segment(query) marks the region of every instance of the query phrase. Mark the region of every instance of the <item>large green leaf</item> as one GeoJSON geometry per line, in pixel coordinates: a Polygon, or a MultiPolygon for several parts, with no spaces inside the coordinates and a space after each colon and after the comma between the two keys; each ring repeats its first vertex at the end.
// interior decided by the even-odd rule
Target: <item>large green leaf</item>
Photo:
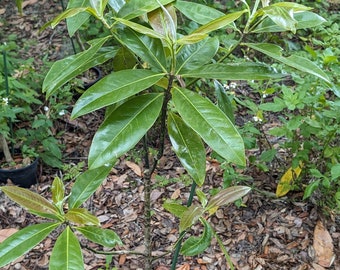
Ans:
{"type": "Polygon", "coordinates": [[[232,105],[228,96],[227,95],[225,90],[222,84],[216,80],[214,80],[215,93],[218,105],[219,108],[226,114],[233,124],[235,124],[235,119],[232,105]]]}
{"type": "MultiPolygon", "coordinates": [[[[251,189],[250,187],[244,186],[234,186],[222,190],[220,191],[210,199],[207,206],[206,205],[206,210],[210,210],[214,209],[213,213],[214,212],[216,211],[218,207],[222,206],[235,201],[241,198],[248,193],[251,189]]],[[[209,213],[212,214],[212,212],[209,213]]]]}
{"type": "Polygon", "coordinates": [[[243,63],[217,64],[209,64],[204,66],[197,69],[191,70],[184,73],[180,74],[183,78],[187,77],[196,78],[217,79],[222,80],[260,80],[275,79],[282,78],[283,74],[276,73],[273,69],[266,65],[248,62],[249,63],[243,63]]]}
{"type": "Polygon", "coordinates": [[[79,98],[73,109],[72,116],[74,118],[85,114],[123,100],[153,85],[165,75],[148,70],[140,70],[134,69],[132,70],[125,70],[114,72],[107,76],[91,87],[79,98]]]}
{"type": "Polygon", "coordinates": [[[80,225],[92,225],[99,226],[100,224],[99,219],[88,211],[87,209],[83,208],[71,208],[65,215],[65,217],[67,220],[80,225]]]}
{"type": "Polygon", "coordinates": [[[59,177],[55,177],[52,184],[51,188],[52,196],[52,200],[55,205],[61,210],[62,210],[63,203],[65,195],[65,188],[63,182],[59,177]]]}
{"type": "Polygon", "coordinates": [[[168,199],[167,199],[163,204],[164,209],[168,211],[174,215],[179,218],[181,218],[183,214],[187,209],[188,208],[182,205],[176,201],[168,199]]]}
{"type": "Polygon", "coordinates": [[[93,139],[88,159],[90,168],[94,168],[107,165],[112,165],[121,155],[125,153],[137,144],[154,123],[158,117],[162,106],[163,94],[146,94],[131,98],[116,109],[108,116],[99,128],[93,139]]]}
{"type": "Polygon", "coordinates": [[[58,237],[51,254],[49,266],[49,270],[80,270],[84,269],[84,265],[82,253],[80,245],[76,237],[69,226],[67,226],[63,233],[58,237]]]}
{"type": "MultiPolygon", "coordinates": [[[[77,30],[89,19],[90,15],[90,14],[86,12],[81,12],[83,13],[79,13],[73,17],[67,18],[66,23],[67,21],[67,26],[69,34],[72,37],[77,30]]],[[[69,0],[67,8],[70,9],[70,8],[83,7],[90,7],[89,0],[69,0]]]]}
{"type": "Polygon", "coordinates": [[[125,0],[109,0],[108,4],[113,8],[116,13],[119,12],[119,11],[125,4],[126,3],[125,0]]]}
{"type": "Polygon", "coordinates": [[[181,248],[181,254],[187,256],[195,256],[200,254],[206,250],[210,245],[213,236],[212,229],[210,225],[206,220],[202,218],[201,221],[204,225],[204,229],[202,235],[199,237],[194,237],[192,236],[186,240],[181,248]]]}
{"type": "MultiPolygon", "coordinates": [[[[152,0],[136,0],[132,1],[128,1],[124,6],[122,6],[118,13],[118,17],[125,18],[123,19],[130,20],[140,16],[160,7],[158,3],[158,1],[152,0]]],[[[159,1],[163,6],[168,4],[174,1],[175,0],[159,0],[159,1]]]]}
{"type": "Polygon", "coordinates": [[[247,12],[247,10],[241,10],[243,11],[239,11],[222,16],[212,21],[203,25],[194,31],[193,33],[209,33],[211,32],[219,29],[225,27],[233,22],[239,18],[243,13],[247,12]]]}
{"type": "Polygon", "coordinates": [[[253,49],[261,52],[271,57],[280,62],[299,70],[313,75],[318,77],[322,79],[328,83],[332,83],[331,82],[326,73],[311,61],[305,58],[298,56],[293,55],[288,57],[282,56],[282,48],[278,46],[273,44],[263,43],[259,44],[251,43],[245,43],[245,45],[253,49]]]}
{"type": "Polygon", "coordinates": [[[140,33],[141,34],[146,35],[153,38],[157,38],[161,39],[165,37],[161,34],[148,27],[146,27],[140,24],[127,20],[120,18],[116,18],[114,19],[125,25],[140,33]]]}
{"type": "Polygon", "coordinates": [[[224,16],[224,13],[221,12],[216,9],[210,7],[206,5],[200,4],[193,2],[185,1],[181,1],[177,0],[175,4],[175,7],[184,15],[191,20],[196,22],[200,24],[206,24],[220,17],[224,16]]]}
{"type": "Polygon", "coordinates": [[[28,210],[33,213],[40,216],[60,220],[58,210],[56,206],[40,195],[31,191],[27,189],[15,186],[4,186],[0,188],[8,197],[28,210]]]}
{"type": "MultiPolygon", "coordinates": [[[[296,29],[300,29],[311,28],[319,25],[325,22],[326,20],[322,17],[317,14],[313,13],[314,12],[304,11],[306,12],[302,12],[296,13],[294,14],[294,18],[297,22],[296,26],[296,29]]],[[[274,32],[282,32],[286,30],[275,23],[269,18],[266,18],[258,24],[255,29],[254,28],[251,32],[255,33],[274,32]]]]}
{"type": "Polygon", "coordinates": [[[182,119],[173,113],[170,112],[168,116],[168,131],[171,142],[175,152],[179,159],[181,163],[195,181],[197,185],[201,186],[204,182],[205,178],[206,160],[205,149],[200,137],[191,128],[186,125],[182,119]]]}
{"type": "Polygon", "coordinates": [[[128,28],[121,31],[119,37],[121,42],[135,54],[152,67],[159,71],[163,72],[167,72],[167,63],[163,45],[161,39],[152,38],[146,35],[143,35],[128,28]]]}
{"type": "Polygon", "coordinates": [[[172,90],[173,101],[175,106],[181,116],[186,123],[188,125],[199,134],[208,145],[220,155],[228,161],[245,166],[245,155],[244,144],[242,138],[228,117],[218,108],[207,99],[203,98],[198,94],[182,88],[176,88],[172,90]]]}
{"type": "Polygon", "coordinates": [[[219,42],[217,37],[213,38],[207,38],[199,43],[184,45],[178,53],[176,61],[176,74],[184,73],[191,70],[199,68],[205,64],[209,63],[216,53],[219,47],[219,42]]]}
{"type": "Polygon", "coordinates": [[[69,199],[69,209],[76,208],[78,207],[92,195],[97,189],[105,179],[111,170],[111,166],[103,166],[90,170],[88,170],[77,177],[76,181],[72,187],[71,192],[69,199]]]}
{"type": "Polygon", "coordinates": [[[52,66],[45,78],[43,84],[43,92],[46,92],[48,96],[52,95],[56,90],[69,81],[73,78],[89,69],[94,66],[102,63],[106,61],[114,56],[118,49],[113,49],[110,51],[98,52],[99,50],[110,37],[110,36],[98,39],[91,43],[91,47],[87,50],[83,52],[76,54],[55,62],[52,66]]]}
{"type": "Polygon", "coordinates": [[[87,238],[91,241],[95,243],[99,244],[103,246],[112,248],[118,245],[122,245],[123,244],[121,240],[117,234],[113,231],[108,229],[103,229],[99,227],[93,226],[85,226],[81,227],[76,227],[76,229],[80,232],[87,238]]]}
{"type": "Polygon", "coordinates": [[[197,222],[198,219],[202,216],[204,212],[204,208],[203,208],[199,205],[191,205],[190,207],[186,209],[186,210],[182,215],[180,221],[179,228],[180,232],[181,232],[187,229],[197,222]]]}
{"type": "Polygon", "coordinates": [[[263,9],[264,13],[276,24],[286,30],[291,31],[294,33],[296,32],[296,28],[297,22],[294,18],[294,13],[292,9],[287,9],[283,7],[275,6],[270,6],[263,9]]]}
{"type": "Polygon", "coordinates": [[[43,223],[40,224],[28,226],[12,235],[4,240],[4,241],[0,243],[0,267],[2,267],[18,258],[30,250],[39,243],[51,233],[60,223],[43,223]]]}

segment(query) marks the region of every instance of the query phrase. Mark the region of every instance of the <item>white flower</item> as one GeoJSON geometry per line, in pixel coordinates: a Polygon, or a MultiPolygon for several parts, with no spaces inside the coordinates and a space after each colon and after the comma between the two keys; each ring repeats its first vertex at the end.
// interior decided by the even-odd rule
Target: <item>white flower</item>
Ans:
{"type": "Polygon", "coordinates": [[[223,84],[223,87],[226,89],[224,90],[229,90],[229,85],[225,84],[223,84]]]}
{"type": "Polygon", "coordinates": [[[45,112],[48,112],[49,111],[49,107],[48,106],[44,106],[44,108],[43,108],[45,112]]]}
{"type": "Polygon", "coordinates": [[[230,88],[235,89],[237,86],[238,85],[234,82],[231,82],[230,84],[230,88]]]}
{"type": "Polygon", "coordinates": [[[256,116],[254,116],[253,119],[255,122],[262,122],[262,119],[256,116]]]}
{"type": "Polygon", "coordinates": [[[59,112],[59,116],[62,116],[66,114],[65,110],[62,110],[59,112]]]}
{"type": "Polygon", "coordinates": [[[8,105],[9,99],[10,98],[4,97],[6,98],[2,98],[2,100],[4,105],[8,105]]]}

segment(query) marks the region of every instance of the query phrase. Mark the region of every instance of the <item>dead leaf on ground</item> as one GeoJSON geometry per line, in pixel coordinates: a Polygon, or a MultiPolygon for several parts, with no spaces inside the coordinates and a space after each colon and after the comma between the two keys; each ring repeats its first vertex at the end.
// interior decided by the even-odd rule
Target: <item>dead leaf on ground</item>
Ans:
{"type": "Polygon", "coordinates": [[[0,230],[0,243],[2,242],[10,236],[18,231],[19,230],[14,228],[10,228],[8,229],[4,229],[0,230]]]}
{"type": "Polygon", "coordinates": [[[142,172],[140,166],[133,162],[129,161],[125,161],[125,164],[131,169],[132,169],[135,174],[141,177],[142,176],[142,172]]]}
{"type": "Polygon", "coordinates": [[[190,270],[190,264],[189,263],[185,263],[185,264],[176,269],[177,270],[190,270]]]}
{"type": "Polygon", "coordinates": [[[334,261],[335,257],[333,250],[334,248],[332,239],[327,229],[326,229],[321,221],[318,221],[315,227],[314,232],[314,236],[313,247],[315,251],[316,261],[318,264],[324,267],[330,267],[334,261]]]}

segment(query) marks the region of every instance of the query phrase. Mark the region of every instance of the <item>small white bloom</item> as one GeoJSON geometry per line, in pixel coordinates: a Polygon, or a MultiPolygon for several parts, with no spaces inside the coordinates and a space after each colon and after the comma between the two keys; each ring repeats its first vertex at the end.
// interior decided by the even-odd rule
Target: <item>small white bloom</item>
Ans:
{"type": "Polygon", "coordinates": [[[262,122],[262,119],[256,116],[254,116],[253,119],[255,122],[262,122]]]}
{"type": "Polygon", "coordinates": [[[237,86],[238,85],[234,82],[231,82],[230,84],[230,88],[235,89],[237,86]]]}
{"type": "Polygon", "coordinates": [[[2,98],[3,103],[4,105],[8,105],[9,100],[6,96],[6,98],[2,98]]]}
{"type": "Polygon", "coordinates": [[[224,90],[229,90],[229,85],[225,84],[223,84],[223,87],[226,89],[224,90]]]}
{"type": "Polygon", "coordinates": [[[66,114],[65,110],[62,110],[59,112],[59,116],[62,116],[66,114]]]}
{"type": "Polygon", "coordinates": [[[44,106],[44,111],[47,112],[49,111],[49,107],[48,106],[44,106]]]}

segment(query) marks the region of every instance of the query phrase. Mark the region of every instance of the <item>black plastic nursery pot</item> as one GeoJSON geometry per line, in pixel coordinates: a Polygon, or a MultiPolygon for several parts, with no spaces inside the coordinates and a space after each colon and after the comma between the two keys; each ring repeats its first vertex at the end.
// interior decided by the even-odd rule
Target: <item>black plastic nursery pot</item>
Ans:
{"type": "Polygon", "coordinates": [[[91,78],[93,79],[89,81],[84,83],[84,90],[86,90],[96,83],[97,82],[103,77],[103,73],[102,73],[101,69],[100,69],[97,67],[93,67],[88,70],[94,74],[94,78],[91,78]]]}
{"type": "Polygon", "coordinates": [[[37,183],[37,171],[39,159],[35,159],[35,161],[31,163],[31,164],[21,168],[15,169],[1,169],[0,167],[0,182],[4,182],[5,184],[9,180],[16,185],[17,185],[24,188],[28,188],[32,185],[37,183]]]}

